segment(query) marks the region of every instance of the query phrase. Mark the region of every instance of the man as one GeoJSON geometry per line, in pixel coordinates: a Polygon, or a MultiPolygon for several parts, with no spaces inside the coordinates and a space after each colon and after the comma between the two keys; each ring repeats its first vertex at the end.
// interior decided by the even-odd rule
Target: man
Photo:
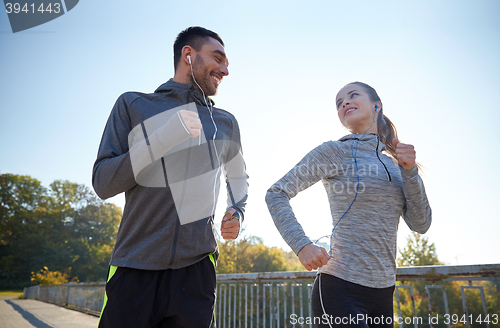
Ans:
{"type": "Polygon", "coordinates": [[[221,234],[224,239],[234,239],[238,236],[247,197],[247,177],[241,150],[239,128],[236,120],[232,114],[212,106],[213,102],[208,96],[215,95],[223,78],[228,75],[228,61],[222,39],[215,33],[201,27],[190,27],[179,34],[174,44],[174,78],[163,84],[152,95],[129,91],[119,97],[110,115],[104,131],[93,171],[93,185],[96,192],[103,200],[125,191],[126,204],[112,255],[106,289],[106,296],[99,327],[214,327],[214,309],[216,282],[215,265],[218,254],[214,225],[214,213],[220,182],[220,176],[224,171],[228,196],[228,207],[221,224],[221,234]]]}

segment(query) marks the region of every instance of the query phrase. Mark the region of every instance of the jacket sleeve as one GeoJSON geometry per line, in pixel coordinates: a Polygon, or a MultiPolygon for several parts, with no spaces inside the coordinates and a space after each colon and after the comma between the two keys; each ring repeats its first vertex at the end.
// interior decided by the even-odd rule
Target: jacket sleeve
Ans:
{"type": "Polygon", "coordinates": [[[423,182],[419,175],[417,166],[415,164],[414,168],[407,170],[400,168],[403,181],[403,190],[406,201],[403,211],[403,218],[411,230],[423,234],[427,232],[432,222],[432,212],[426,194],[423,182]]]}
{"type": "Polygon", "coordinates": [[[190,134],[184,127],[180,116],[173,114],[168,116],[162,115],[148,119],[148,121],[155,121],[158,127],[147,136],[146,127],[143,122],[133,127],[131,117],[134,103],[141,98],[133,93],[125,93],[118,98],[111,112],[104,130],[93,171],[92,181],[95,192],[101,199],[106,199],[128,190],[139,184],[148,187],[157,187],[146,183],[150,172],[154,168],[154,164],[172,147],[189,138],[190,134]]]}
{"type": "Polygon", "coordinates": [[[228,208],[233,207],[236,211],[234,215],[240,219],[240,230],[243,222],[246,203],[248,196],[248,179],[249,177],[246,172],[246,167],[242,151],[239,127],[236,120],[232,119],[233,126],[232,129],[232,138],[228,148],[228,152],[225,157],[223,165],[223,169],[226,181],[227,199],[227,204],[228,208]]]}
{"type": "Polygon", "coordinates": [[[285,241],[292,249],[297,254],[303,247],[312,241],[306,236],[302,227],[296,218],[290,204],[290,199],[294,197],[301,191],[306,189],[325,177],[336,175],[338,168],[338,164],[341,157],[341,151],[334,147],[332,142],[322,144],[310,152],[293,168],[284,176],[269,188],[266,195],[266,202],[271,215],[276,226],[285,241]]]}
{"type": "Polygon", "coordinates": [[[109,117],[104,130],[95,163],[93,168],[92,183],[95,191],[98,196],[103,199],[109,198],[134,187],[136,183],[132,169],[129,153],[128,140],[128,136],[132,128],[128,110],[128,100],[126,94],[119,97],[114,106],[109,117]]]}

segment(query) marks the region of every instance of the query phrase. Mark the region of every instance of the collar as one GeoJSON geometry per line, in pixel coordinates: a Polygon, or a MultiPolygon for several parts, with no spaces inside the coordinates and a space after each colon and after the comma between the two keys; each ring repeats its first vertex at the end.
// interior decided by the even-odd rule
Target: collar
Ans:
{"type": "Polygon", "coordinates": [[[380,138],[378,134],[374,133],[365,134],[362,138],[362,135],[355,133],[357,134],[350,134],[343,137],[338,140],[344,142],[350,140],[359,140],[363,142],[367,141],[367,144],[371,145],[375,148],[378,145],[379,152],[387,148],[386,147],[385,144],[380,141],[380,138]]]}
{"type": "MultiPolygon", "coordinates": [[[[171,78],[166,82],[159,86],[154,92],[162,94],[175,98],[181,102],[189,103],[189,102],[193,101],[197,104],[202,106],[206,106],[205,100],[203,99],[203,95],[199,88],[196,87],[192,84],[188,84],[176,82],[171,78]]],[[[213,107],[215,103],[210,97],[206,97],[206,101],[213,107]]]]}

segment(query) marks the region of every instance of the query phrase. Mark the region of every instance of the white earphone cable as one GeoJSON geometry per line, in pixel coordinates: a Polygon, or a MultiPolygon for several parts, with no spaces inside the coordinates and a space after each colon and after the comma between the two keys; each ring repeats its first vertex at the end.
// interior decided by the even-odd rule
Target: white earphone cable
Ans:
{"type": "MultiPolygon", "coordinates": [[[[191,60],[189,58],[191,73],[193,80],[198,87],[201,91],[212,121],[215,129],[212,139],[213,141],[213,147],[215,151],[215,156],[218,162],[217,170],[215,175],[213,191],[213,195],[214,195],[212,211],[211,210],[212,216],[212,220],[214,221],[216,202],[216,192],[217,178],[220,172],[221,166],[216,146],[215,140],[218,130],[217,126],[213,117],[213,109],[210,102],[210,106],[206,99],[206,97],[203,90],[196,80],[194,76],[191,60]]],[[[214,230],[219,238],[220,240],[220,236],[216,230],[214,230]]],[[[200,133],[200,139],[199,143],[201,144],[201,130],[200,133]]]]}

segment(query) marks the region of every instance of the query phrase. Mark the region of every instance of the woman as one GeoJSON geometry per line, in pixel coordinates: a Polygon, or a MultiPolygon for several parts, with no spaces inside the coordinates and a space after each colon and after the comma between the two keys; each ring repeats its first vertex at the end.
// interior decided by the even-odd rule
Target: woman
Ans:
{"type": "Polygon", "coordinates": [[[355,327],[392,327],[393,313],[393,297],[396,270],[395,261],[397,249],[396,240],[400,215],[414,232],[425,233],[431,224],[431,211],[422,181],[418,174],[414,146],[398,142],[395,126],[383,113],[382,103],[376,91],[368,85],[360,82],[349,83],[339,91],[336,98],[338,116],[342,124],[353,133],[335,141],[326,142],[311,151],[289,172],[269,189],[266,196],[266,201],[275,224],[284,239],[297,255],[304,266],[308,271],[320,268],[313,289],[311,300],[315,323],[320,327],[350,326],[355,327]],[[329,252],[311,242],[294,216],[289,199],[320,180],[324,183],[328,197],[334,226],[331,237],[331,247],[329,252]]]}

